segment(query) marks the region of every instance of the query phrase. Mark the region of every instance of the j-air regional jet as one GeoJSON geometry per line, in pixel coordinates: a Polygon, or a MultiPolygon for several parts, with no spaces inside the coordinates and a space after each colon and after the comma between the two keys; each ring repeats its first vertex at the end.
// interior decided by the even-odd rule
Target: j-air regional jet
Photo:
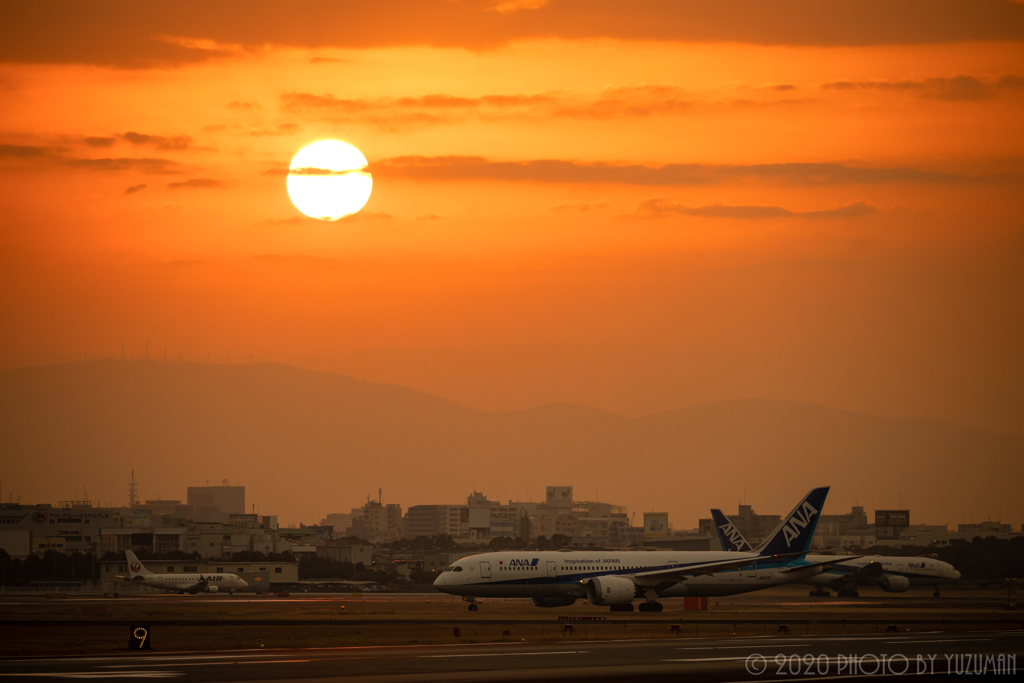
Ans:
{"type": "Polygon", "coordinates": [[[146,569],[132,550],[126,550],[126,557],[128,564],[129,575],[119,577],[126,581],[178,592],[195,594],[201,592],[216,593],[244,589],[249,585],[234,573],[173,573],[157,574],[146,569]]]}
{"type": "MultiPolygon", "coordinates": [[[[928,557],[847,556],[824,555],[806,555],[807,561],[814,563],[826,562],[831,558],[837,562],[831,568],[802,581],[815,587],[809,594],[813,597],[825,597],[830,595],[828,589],[836,590],[838,597],[858,597],[857,587],[876,585],[884,591],[898,593],[907,591],[911,585],[935,586],[933,597],[940,597],[939,585],[953,582],[961,577],[960,573],[950,564],[928,557]]],[[[748,553],[760,550],[753,548],[720,509],[711,509],[712,515],[723,550],[748,553]]]]}
{"type": "Polygon", "coordinates": [[[804,580],[828,570],[837,562],[846,562],[854,558],[831,558],[821,561],[808,561],[805,555],[830,487],[812,489],[782,521],[759,550],[740,554],[723,551],[561,551],[540,552],[520,551],[481,554],[461,559],[445,569],[433,584],[439,591],[460,596],[469,603],[469,610],[478,611],[477,597],[529,597],[537,607],[558,607],[572,605],[577,599],[585,599],[595,605],[608,607],[613,611],[632,612],[634,600],[641,600],[639,610],[643,612],[661,612],[660,598],[687,596],[726,596],[804,580]]]}

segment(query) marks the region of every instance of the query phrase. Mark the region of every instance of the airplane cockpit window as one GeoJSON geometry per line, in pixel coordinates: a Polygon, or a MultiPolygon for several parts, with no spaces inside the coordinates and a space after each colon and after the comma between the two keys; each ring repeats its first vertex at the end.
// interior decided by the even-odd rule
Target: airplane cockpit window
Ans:
{"type": "Polygon", "coordinates": [[[463,567],[455,565],[451,565],[445,569],[445,572],[459,572],[463,571],[463,567]]]}

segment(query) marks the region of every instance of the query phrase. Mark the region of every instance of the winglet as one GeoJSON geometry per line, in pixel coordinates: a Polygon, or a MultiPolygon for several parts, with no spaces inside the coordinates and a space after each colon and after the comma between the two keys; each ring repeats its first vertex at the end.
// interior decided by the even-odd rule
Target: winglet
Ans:
{"type": "Polygon", "coordinates": [[[776,555],[795,552],[804,553],[808,550],[822,509],[830,488],[826,486],[812,489],[782,521],[757,550],[762,555],[776,555]]]}

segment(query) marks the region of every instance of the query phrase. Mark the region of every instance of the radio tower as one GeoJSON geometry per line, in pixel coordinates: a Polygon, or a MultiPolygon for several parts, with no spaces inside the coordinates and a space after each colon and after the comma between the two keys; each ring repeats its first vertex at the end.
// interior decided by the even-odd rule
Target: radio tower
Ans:
{"type": "Polygon", "coordinates": [[[138,506],[137,483],[134,479],[134,470],[132,470],[132,476],[131,480],[128,485],[129,499],[130,506],[133,510],[138,506]]]}

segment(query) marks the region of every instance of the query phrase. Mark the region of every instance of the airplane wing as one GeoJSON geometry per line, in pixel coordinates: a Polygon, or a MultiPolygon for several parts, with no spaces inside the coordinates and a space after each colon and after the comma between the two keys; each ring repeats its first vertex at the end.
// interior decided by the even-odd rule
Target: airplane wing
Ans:
{"type": "Polygon", "coordinates": [[[825,561],[784,568],[780,570],[781,573],[785,573],[803,570],[816,567],[821,567],[826,568],[862,557],[863,556],[843,556],[841,559],[825,561]]]}
{"type": "Polygon", "coordinates": [[[189,588],[185,589],[185,591],[191,594],[197,593],[205,588],[209,581],[200,574],[199,580],[196,584],[189,588]]]}
{"type": "Polygon", "coordinates": [[[636,584],[642,586],[655,586],[667,583],[680,583],[691,577],[710,575],[730,569],[737,569],[753,565],[791,559],[805,555],[807,553],[791,553],[769,556],[756,556],[733,560],[697,564],[639,573],[633,575],[633,579],[636,584]]]}
{"type": "Polygon", "coordinates": [[[842,577],[846,581],[855,581],[875,579],[881,577],[884,573],[884,567],[878,562],[869,562],[869,563],[842,577]]]}

